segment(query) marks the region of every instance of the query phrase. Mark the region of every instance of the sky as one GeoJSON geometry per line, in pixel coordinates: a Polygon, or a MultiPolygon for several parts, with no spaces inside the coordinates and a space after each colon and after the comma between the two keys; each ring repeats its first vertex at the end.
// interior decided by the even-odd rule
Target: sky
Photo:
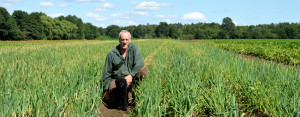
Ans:
{"type": "Polygon", "coordinates": [[[6,8],[11,15],[16,10],[21,10],[28,13],[37,12],[42,12],[53,18],[60,16],[74,15],[82,19],[84,23],[89,22],[96,26],[105,28],[110,25],[127,26],[131,25],[159,24],[159,22],[176,23],[189,24],[202,22],[207,23],[211,23],[213,22],[221,24],[223,18],[230,17],[236,25],[251,25],[266,24],[286,22],[295,23],[300,23],[300,0],[0,0],[0,6],[6,8]]]}

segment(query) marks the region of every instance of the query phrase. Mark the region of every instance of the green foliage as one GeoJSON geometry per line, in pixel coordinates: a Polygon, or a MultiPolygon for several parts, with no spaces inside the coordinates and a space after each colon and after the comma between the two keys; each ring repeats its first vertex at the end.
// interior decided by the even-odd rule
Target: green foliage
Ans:
{"type": "Polygon", "coordinates": [[[76,25],[77,27],[75,35],[76,34],[75,36],[74,34],[75,38],[76,39],[84,39],[85,37],[85,32],[84,34],[85,27],[84,29],[84,24],[81,18],[79,18],[74,15],[74,16],[69,15],[65,17],[63,16],[59,16],[57,19],[61,20],[59,21],[66,20],[76,25]]]}
{"type": "Polygon", "coordinates": [[[158,26],[157,26],[155,30],[156,36],[157,37],[163,38],[167,38],[169,35],[169,28],[167,23],[165,22],[160,22],[158,26]]]}
{"type": "Polygon", "coordinates": [[[146,30],[144,26],[140,25],[138,25],[132,32],[132,36],[135,38],[144,38],[146,33],[146,30]]]}
{"type": "Polygon", "coordinates": [[[118,39],[119,35],[119,33],[121,30],[121,28],[119,26],[115,25],[111,25],[106,28],[107,32],[107,35],[112,38],[118,39]]]}
{"type": "Polygon", "coordinates": [[[1,7],[0,8],[0,40],[22,40],[24,38],[23,35],[20,30],[17,26],[16,22],[15,21],[9,14],[5,8],[1,7]]]}
{"type": "Polygon", "coordinates": [[[268,60],[284,63],[284,64],[295,65],[295,66],[300,65],[300,42],[281,42],[271,41],[267,42],[253,41],[216,41],[217,45],[218,46],[227,50],[235,52],[241,54],[251,55],[268,60]]]}
{"type": "Polygon", "coordinates": [[[41,21],[44,27],[45,27],[45,31],[47,39],[48,40],[57,40],[66,39],[64,40],[76,39],[77,35],[76,34],[77,29],[78,29],[76,25],[68,21],[64,20],[52,19],[51,17],[43,15],[42,17],[41,15],[41,21]]]}
{"type": "Polygon", "coordinates": [[[99,28],[89,23],[84,24],[81,19],[74,16],[68,15],[67,17],[61,16],[55,19],[52,18],[41,12],[34,12],[30,14],[26,12],[19,10],[14,11],[11,17],[6,10],[6,9],[1,7],[1,13],[0,20],[1,26],[0,30],[2,34],[0,36],[1,40],[24,40],[22,39],[31,40],[63,40],[82,39],[86,38],[87,39],[94,39],[98,37],[100,33],[104,34],[104,30],[102,29],[103,32],[100,32],[99,28]]]}
{"type": "Polygon", "coordinates": [[[85,31],[85,38],[88,39],[94,39],[100,35],[100,33],[97,27],[91,24],[92,23],[87,23],[85,24],[84,25],[85,29],[84,33],[85,31]]]}
{"type": "Polygon", "coordinates": [[[39,12],[28,13],[17,9],[10,17],[5,8],[2,7],[0,19],[2,24],[1,27],[1,31],[2,35],[0,35],[1,40],[24,40],[22,39],[31,40],[54,40],[87,39],[94,39],[101,35],[104,36],[108,36],[117,40],[119,32],[123,29],[129,30],[132,34],[132,38],[169,38],[185,40],[196,39],[300,39],[300,23],[287,23],[287,22],[275,24],[264,24],[245,26],[236,26],[230,17],[226,17],[222,20],[222,24],[212,23],[195,23],[182,25],[181,23],[168,24],[167,22],[160,22],[159,25],[153,24],[130,26],[121,27],[116,25],[111,25],[105,28],[95,26],[90,23],[83,23],[82,19],[77,17],[74,15],[63,16],[53,19],[49,17],[45,19],[46,14],[39,12]],[[16,22],[10,20],[12,17],[16,22]],[[14,28],[16,24],[18,28],[14,28]]]}

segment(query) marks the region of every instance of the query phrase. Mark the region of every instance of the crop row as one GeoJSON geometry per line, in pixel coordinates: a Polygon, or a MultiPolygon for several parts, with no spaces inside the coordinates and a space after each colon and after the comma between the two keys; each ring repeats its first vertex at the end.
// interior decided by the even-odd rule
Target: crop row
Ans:
{"type": "Polygon", "coordinates": [[[294,69],[278,64],[272,64],[261,61],[253,60],[246,60],[239,56],[216,47],[211,46],[204,43],[185,43],[173,41],[168,41],[168,47],[163,49],[154,57],[154,61],[149,69],[150,73],[149,77],[143,80],[138,90],[137,105],[133,113],[139,116],[202,116],[206,115],[211,116],[242,116],[246,115],[263,116],[300,116],[300,87],[299,83],[300,79],[300,70],[294,69]]]}
{"type": "Polygon", "coordinates": [[[300,65],[300,42],[281,42],[273,41],[265,42],[247,41],[216,41],[217,46],[236,53],[256,56],[260,58],[273,61],[296,66],[300,65]]]}
{"type": "MultiPolygon", "coordinates": [[[[118,45],[117,41],[65,41],[51,43],[40,43],[34,44],[28,43],[13,45],[8,45],[0,47],[0,90],[0,116],[4,117],[7,116],[89,116],[99,114],[98,110],[98,106],[101,100],[102,87],[100,81],[101,81],[106,55],[110,49],[118,45]]],[[[156,45],[150,46],[148,41],[133,41],[143,48],[141,49],[143,56],[147,57],[160,43],[151,42],[156,45]]]]}
{"type": "MultiPolygon", "coordinates": [[[[269,116],[300,116],[300,70],[277,64],[273,64],[255,60],[245,60],[240,56],[210,45],[206,43],[197,42],[182,42],[171,40],[139,40],[134,42],[139,46],[146,63],[152,61],[149,70],[149,76],[142,81],[136,90],[137,98],[137,103],[131,115],[142,116],[200,116],[204,115],[215,116],[232,116],[255,115],[261,114],[269,116]]],[[[100,114],[98,111],[98,105],[101,101],[102,87],[100,81],[102,77],[104,63],[107,52],[119,43],[116,41],[73,41],[71,42],[64,42],[33,44],[28,44],[8,45],[0,47],[0,116],[92,116],[100,114]]]]}

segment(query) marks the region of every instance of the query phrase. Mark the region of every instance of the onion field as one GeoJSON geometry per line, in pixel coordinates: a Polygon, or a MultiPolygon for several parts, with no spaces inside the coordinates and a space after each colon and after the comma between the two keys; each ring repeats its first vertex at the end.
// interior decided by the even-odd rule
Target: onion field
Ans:
{"type": "MultiPolygon", "coordinates": [[[[256,59],[248,59],[215,45],[213,41],[197,42],[184,42],[176,40],[146,40],[133,40],[139,47],[143,56],[149,72],[149,76],[141,81],[140,85],[135,89],[137,97],[135,107],[131,113],[131,116],[242,116],[300,116],[300,70],[296,67],[292,67],[272,61],[267,62],[256,59]]],[[[0,117],[13,116],[102,116],[98,106],[101,101],[102,87],[101,80],[104,67],[104,63],[107,53],[118,44],[118,41],[100,41],[94,40],[90,41],[85,40],[81,41],[50,41],[16,42],[0,42],[0,117]]]]}

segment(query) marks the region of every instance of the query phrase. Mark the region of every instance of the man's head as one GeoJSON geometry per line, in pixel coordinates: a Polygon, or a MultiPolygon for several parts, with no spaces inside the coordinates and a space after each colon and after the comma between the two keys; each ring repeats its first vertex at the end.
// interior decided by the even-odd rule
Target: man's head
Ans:
{"type": "Polygon", "coordinates": [[[131,41],[131,36],[130,32],[126,30],[122,30],[119,34],[119,38],[120,48],[124,50],[127,50],[128,46],[131,41]]]}

